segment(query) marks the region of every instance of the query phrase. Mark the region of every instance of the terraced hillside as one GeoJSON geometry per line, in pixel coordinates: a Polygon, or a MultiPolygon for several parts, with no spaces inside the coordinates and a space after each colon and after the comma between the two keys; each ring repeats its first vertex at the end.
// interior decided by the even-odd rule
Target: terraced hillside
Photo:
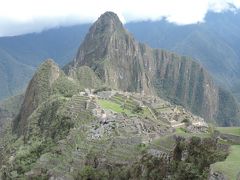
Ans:
{"type": "MultiPolygon", "coordinates": [[[[45,97],[44,101],[40,101],[34,100],[35,106],[30,115],[25,115],[24,123],[19,119],[15,123],[14,128],[23,128],[16,137],[12,135],[10,129],[6,129],[4,138],[1,141],[1,166],[5,165],[1,172],[3,177],[8,178],[18,178],[43,176],[41,177],[68,176],[79,177],[84,176],[85,171],[91,170],[93,163],[101,169],[98,164],[103,163],[105,167],[108,163],[122,165],[118,172],[114,170],[114,174],[122,172],[121,168],[125,165],[137,161],[137,157],[147,148],[149,143],[154,142],[158,137],[172,134],[175,131],[171,124],[169,117],[182,112],[182,107],[175,106],[155,96],[147,96],[137,93],[129,93],[118,91],[97,91],[93,94],[95,91],[88,89],[82,91],[75,86],[75,91],[71,85],[66,86],[67,78],[64,77],[52,61],[46,61],[39,70],[33,79],[42,79],[41,74],[49,74],[50,85],[46,79],[36,85],[33,80],[27,93],[34,94],[34,98],[45,97]],[[169,107],[163,118],[154,108],[154,106],[169,107]],[[38,85],[43,91],[39,91],[38,85]]],[[[201,118],[191,115],[191,112],[183,111],[189,117],[190,122],[200,121],[204,122],[201,118]]],[[[26,94],[21,113],[32,103],[27,94],[26,94]]],[[[174,120],[181,124],[182,118],[174,120]]],[[[73,84],[77,79],[70,80],[73,84]]]]}
{"type": "MultiPolygon", "coordinates": [[[[84,82],[80,80],[81,76],[66,76],[56,65],[52,60],[48,60],[41,66],[31,82],[26,93],[20,114],[13,123],[13,130],[10,126],[4,130],[4,136],[0,138],[1,148],[0,158],[1,174],[2,179],[34,179],[38,178],[47,179],[51,178],[74,179],[112,179],[115,177],[120,177],[124,178],[137,177],[136,170],[141,162],[145,156],[164,164],[169,168],[160,175],[164,177],[171,176],[180,176],[171,172],[176,166],[172,163],[180,161],[174,158],[178,147],[179,136],[184,138],[180,141],[185,144],[181,152],[182,154],[188,146],[188,142],[191,141],[192,136],[197,136],[205,147],[205,138],[210,138],[209,142],[215,142],[211,137],[208,130],[208,126],[203,119],[192,114],[180,106],[174,105],[156,96],[139,93],[134,93],[111,90],[107,90],[103,83],[99,89],[92,89],[92,84],[85,85],[85,90],[77,83],[84,82]],[[35,79],[40,80],[35,83],[35,79]],[[35,96],[28,96],[31,94],[35,96]]],[[[205,171],[196,171],[190,176],[197,176],[202,173],[205,178],[209,171],[210,164],[222,159],[226,158],[226,152],[216,147],[218,145],[211,143],[208,145],[214,149],[213,157],[216,157],[203,165],[205,171]]],[[[141,177],[148,177],[153,176],[148,174],[142,174],[141,177]]],[[[144,165],[147,173],[149,167],[144,165]]],[[[153,169],[158,168],[154,164],[153,169]]],[[[184,164],[189,162],[181,161],[184,164]]]]}
{"type": "MultiPolygon", "coordinates": [[[[24,178],[22,177],[35,178],[40,176],[43,178],[51,177],[74,178],[93,176],[100,177],[125,176],[127,169],[123,168],[133,162],[137,162],[139,155],[146,151],[150,153],[157,151],[166,155],[172,152],[175,142],[174,137],[172,140],[172,145],[168,147],[162,144],[160,145],[154,141],[164,136],[169,137],[175,130],[170,121],[163,121],[149,110],[153,101],[156,104],[161,101],[161,105],[168,106],[173,116],[178,108],[156,97],[148,97],[144,102],[140,100],[144,97],[139,94],[135,94],[112,91],[99,92],[98,94],[91,94],[88,90],[85,92],[80,92],[70,98],[66,97],[53,95],[49,100],[38,107],[29,118],[26,134],[24,138],[20,137],[16,139],[9,134],[4,137],[12,139],[12,144],[1,142],[6,145],[2,151],[3,154],[1,163],[7,165],[8,169],[3,169],[2,173],[2,177],[15,178],[24,178]],[[105,172],[108,174],[103,174],[103,169],[107,168],[107,164],[111,164],[115,166],[114,170],[105,172]],[[115,103],[118,107],[111,106],[107,103],[115,103]],[[7,151],[12,151],[14,154],[8,155],[7,151]],[[14,166],[9,166],[9,158],[14,166]],[[105,96],[109,93],[109,97],[105,96]]],[[[191,122],[200,120],[187,112],[191,122]]]]}

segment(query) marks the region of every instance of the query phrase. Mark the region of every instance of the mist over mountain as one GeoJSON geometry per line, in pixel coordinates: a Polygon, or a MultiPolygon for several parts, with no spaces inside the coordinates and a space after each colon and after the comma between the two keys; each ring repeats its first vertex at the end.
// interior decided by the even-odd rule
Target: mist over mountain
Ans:
{"type": "Polygon", "coordinates": [[[173,0],[167,1],[146,0],[136,1],[129,1],[125,0],[112,2],[109,0],[102,0],[100,4],[97,0],[90,0],[83,3],[81,1],[71,0],[63,0],[60,2],[57,0],[52,0],[49,3],[47,0],[35,1],[22,0],[21,2],[15,2],[15,0],[10,0],[2,2],[0,9],[1,14],[0,17],[0,37],[6,36],[19,35],[34,32],[39,32],[43,30],[61,26],[67,26],[86,23],[93,23],[101,13],[109,10],[117,13],[123,23],[135,21],[154,20],[161,20],[164,16],[168,20],[166,21],[182,25],[193,24],[199,22],[203,22],[207,12],[215,12],[234,11],[239,10],[240,6],[239,0],[215,0],[193,1],[186,0],[178,1],[173,0]],[[7,9],[11,9],[14,13],[9,13],[7,9]],[[16,5],[13,8],[12,4],[16,5]],[[98,6],[92,6],[96,4],[98,6]]]}

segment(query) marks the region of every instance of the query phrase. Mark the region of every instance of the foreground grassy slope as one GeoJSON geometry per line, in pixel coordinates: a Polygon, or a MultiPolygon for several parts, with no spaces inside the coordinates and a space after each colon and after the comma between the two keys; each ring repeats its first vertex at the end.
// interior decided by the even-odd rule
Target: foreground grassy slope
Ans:
{"type": "MultiPolygon", "coordinates": [[[[213,170],[214,171],[223,173],[229,180],[233,180],[238,178],[240,171],[240,143],[236,143],[230,142],[231,146],[230,148],[229,155],[226,160],[222,162],[218,162],[212,165],[211,167],[213,170]]],[[[217,127],[216,130],[223,134],[229,135],[231,136],[233,135],[240,138],[240,127],[217,127]]],[[[225,140],[221,142],[224,143],[230,143],[225,140]]]]}
{"type": "Polygon", "coordinates": [[[240,145],[232,145],[230,149],[230,153],[226,160],[222,162],[218,162],[212,165],[212,169],[215,171],[221,172],[230,180],[235,180],[240,172],[240,145]]]}
{"type": "Polygon", "coordinates": [[[240,136],[240,127],[217,127],[216,129],[222,133],[226,134],[230,134],[240,136]]]}

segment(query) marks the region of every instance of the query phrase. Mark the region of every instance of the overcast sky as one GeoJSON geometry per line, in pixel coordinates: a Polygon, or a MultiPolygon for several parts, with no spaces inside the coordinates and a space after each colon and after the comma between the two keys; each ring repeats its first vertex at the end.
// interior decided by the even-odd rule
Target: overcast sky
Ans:
{"type": "Polygon", "coordinates": [[[54,27],[72,25],[82,23],[87,23],[95,21],[100,15],[106,11],[114,11],[124,23],[132,21],[151,20],[158,20],[165,16],[168,21],[181,25],[199,22],[203,22],[205,16],[208,11],[221,12],[226,10],[233,9],[230,3],[237,8],[240,8],[240,0],[0,0],[0,36],[6,36],[17,35],[32,32],[37,32],[54,27]]]}

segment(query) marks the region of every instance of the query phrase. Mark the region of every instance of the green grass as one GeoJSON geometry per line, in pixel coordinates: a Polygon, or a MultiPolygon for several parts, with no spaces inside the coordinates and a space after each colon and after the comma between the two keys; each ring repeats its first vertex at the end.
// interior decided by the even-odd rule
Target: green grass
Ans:
{"type": "Polygon", "coordinates": [[[145,117],[149,117],[150,119],[154,119],[153,115],[151,113],[148,108],[144,107],[146,108],[143,108],[143,116],[145,117]]]}
{"type": "Polygon", "coordinates": [[[126,113],[128,115],[132,115],[132,112],[127,109],[123,109],[120,104],[118,104],[114,102],[106,100],[103,100],[99,99],[98,102],[100,106],[104,109],[108,109],[113,111],[117,113],[126,113]]]}
{"type": "Polygon", "coordinates": [[[210,137],[210,134],[208,133],[193,133],[185,132],[183,128],[176,128],[176,130],[175,134],[180,136],[187,137],[185,138],[195,136],[197,137],[204,138],[210,137]]]}
{"type": "Polygon", "coordinates": [[[176,142],[172,135],[168,135],[170,136],[163,136],[158,138],[154,140],[153,140],[152,144],[159,147],[160,149],[163,148],[169,151],[172,149],[176,142]]]}
{"type": "Polygon", "coordinates": [[[240,173],[240,145],[234,145],[230,147],[230,153],[226,160],[222,162],[218,162],[212,165],[213,170],[216,171],[222,172],[223,174],[227,176],[227,178],[231,180],[235,180],[237,177],[238,173],[240,173]]]}
{"type": "MultiPolygon", "coordinates": [[[[173,134],[170,135],[166,136],[164,136],[154,140],[152,143],[155,145],[160,147],[161,148],[168,149],[170,151],[172,149],[176,142],[174,138],[173,139],[173,134]]],[[[182,128],[176,128],[176,132],[174,134],[180,136],[187,138],[189,138],[195,136],[201,138],[205,138],[209,137],[209,134],[207,133],[189,133],[185,132],[182,128]]]]}
{"type": "Polygon", "coordinates": [[[216,129],[222,133],[226,134],[230,134],[240,136],[240,127],[217,127],[216,129]]]}
{"type": "Polygon", "coordinates": [[[137,105],[137,103],[132,100],[134,99],[128,98],[130,99],[125,99],[127,98],[121,95],[117,94],[111,98],[111,101],[121,105],[122,104],[124,103],[125,108],[129,110],[130,111],[132,111],[137,105]]]}
{"type": "Polygon", "coordinates": [[[195,132],[194,134],[192,133],[185,132],[183,128],[176,128],[176,132],[174,134],[178,135],[179,136],[188,137],[197,136],[197,135],[195,132]]]}

